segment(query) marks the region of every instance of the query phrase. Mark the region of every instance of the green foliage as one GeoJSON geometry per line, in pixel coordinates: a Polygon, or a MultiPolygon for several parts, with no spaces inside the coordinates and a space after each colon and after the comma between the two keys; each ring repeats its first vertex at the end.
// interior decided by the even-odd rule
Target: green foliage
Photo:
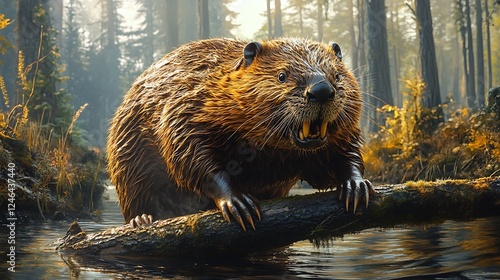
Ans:
{"type": "Polygon", "coordinates": [[[500,173],[500,133],[495,132],[496,121],[494,113],[481,112],[470,116],[468,109],[451,109],[452,102],[442,108],[450,110],[448,122],[436,125],[437,113],[438,108],[430,109],[423,109],[420,103],[423,84],[418,78],[406,80],[408,91],[402,108],[386,105],[380,110],[387,115],[386,125],[377,133],[373,135],[366,146],[364,158],[368,175],[375,181],[395,183],[410,180],[429,180],[453,178],[474,178],[494,175],[500,173]]]}
{"type": "Polygon", "coordinates": [[[29,117],[33,120],[37,120],[41,119],[43,123],[54,129],[54,133],[61,136],[67,128],[71,120],[71,113],[72,109],[70,95],[63,89],[58,89],[58,85],[66,79],[62,76],[59,60],[60,56],[58,47],[56,43],[56,32],[50,22],[50,17],[42,5],[38,5],[34,11],[34,16],[35,24],[41,26],[41,29],[38,60],[34,62],[35,67],[27,67],[26,72],[35,71],[32,83],[26,83],[26,80],[21,80],[24,91],[29,92],[29,96],[25,96],[29,102],[27,104],[29,111],[29,117]],[[26,91],[27,87],[32,87],[30,90],[26,91]]]}

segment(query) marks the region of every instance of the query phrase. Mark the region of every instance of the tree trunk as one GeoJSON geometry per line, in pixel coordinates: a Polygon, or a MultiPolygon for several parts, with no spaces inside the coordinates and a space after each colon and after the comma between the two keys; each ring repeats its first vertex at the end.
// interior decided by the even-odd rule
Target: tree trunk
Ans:
{"type": "Polygon", "coordinates": [[[465,89],[466,100],[466,104],[469,108],[473,108],[475,101],[475,96],[471,95],[470,88],[470,84],[471,80],[469,77],[470,75],[468,63],[467,48],[467,31],[465,19],[464,9],[463,5],[462,0],[457,0],[456,4],[457,4],[458,19],[459,25],[459,31],[461,36],[462,46],[462,54],[464,73],[465,84],[466,90],[465,89]]]}
{"type": "Polygon", "coordinates": [[[472,32],[472,28],[470,10],[470,5],[469,0],[465,0],[465,9],[466,25],[467,41],[468,59],[469,73],[468,78],[469,80],[468,97],[469,102],[470,100],[469,107],[475,111],[478,107],[477,98],[475,90],[475,67],[474,56],[472,32]]]}
{"type": "Polygon", "coordinates": [[[199,4],[199,0],[183,0],[178,2],[178,6],[179,14],[178,18],[179,26],[179,43],[181,44],[187,42],[193,41],[199,39],[199,24],[196,19],[200,17],[198,16],[199,9],[192,8],[199,4]]]}
{"type": "Polygon", "coordinates": [[[457,100],[457,104],[463,104],[463,100],[461,98],[459,83],[460,83],[460,49],[459,45],[458,34],[455,34],[455,35],[452,42],[453,58],[452,67],[453,69],[452,74],[452,97],[456,102],[457,100]]]}
{"type": "Polygon", "coordinates": [[[65,19],[64,15],[66,8],[64,5],[63,0],[44,0],[43,3],[48,14],[49,13],[50,14],[52,27],[56,29],[57,35],[57,42],[56,40],[57,45],[62,45],[62,43],[63,23],[65,19]]]}
{"type": "Polygon", "coordinates": [[[324,0],[317,0],[317,21],[318,37],[318,41],[322,41],[323,39],[323,5],[322,1],[324,0]]]}
{"type": "Polygon", "coordinates": [[[439,76],[437,66],[433,33],[431,12],[430,7],[430,0],[415,0],[416,8],[416,12],[420,42],[420,46],[419,50],[420,54],[422,77],[425,84],[425,89],[422,98],[422,105],[426,108],[438,108],[437,122],[442,122],[444,121],[442,109],[438,107],[441,103],[441,99],[439,83],[439,76]]]}
{"type": "Polygon", "coordinates": [[[267,12],[268,30],[268,39],[273,38],[272,27],[271,7],[271,0],[266,0],[267,12]]]}
{"type": "Polygon", "coordinates": [[[361,90],[364,95],[363,98],[369,102],[363,102],[363,112],[365,112],[366,117],[362,118],[363,133],[367,134],[371,128],[371,124],[374,120],[371,119],[372,111],[373,109],[370,104],[371,100],[371,96],[368,90],[370,81],[368,73],[368,68],[366,56],[366,26],[365,19],[367,15],[365,0],[357,0],[358,20],[358,50],[357,54],[359,62],[359,65],[357,69],[354,69],[356,78],[358,78],[361,90]]]}
{"type": "MultiPolygon", "coordinates": [[[[380,108],[384,105],[388,104],[393,105],[393,98],[391,89],[390,72],[390,68],[388,52],[386,23],[385,0],[366,0],[368,12],[368,61],[370,78],[372,82],[369,91],[371,95],[371,104],[373,108],[380,108]]],[[[385,123],[383,116],[372,109],[373,121],[370,126],[370,131],[374,132],[378,131],[379,127],[385,123]]]]}
{"type": "Polygon", "coordinates": [[[275,0],[275,8],[274,27],[274,36],[272,37],[282,37],[283,35],[282,19],[281,0],[275,0]]]}
{"type": "Polygon", "coordinates": [[[298,7],[299,21],[300,35],[303,36],[304,36],[304,30],[303,13],[303,1],[301,0],[299,0],[298,5],[298,7]]]}
{"type": "Polygon", "coordinates": [[[144,7],[145,11],[145,28],[146,38],[143,43],[144,53],[144,63],[146,67],[147,67],[153,63],[155,58],[154,55],[154,43],[155,33],[154,35],[155,30],[154,23],[155,25],[154,12],[154,4],[152,0],[147,0],[144,7]]]}
{"type": "Polygon", "coordinates": [[[488,0],[485,0],[485,4],[486,24],[486,29],[487,45],[487,49],[488,69],[488,88],[492,88],[493,84],[492,67],[491,51],[490,30],[490,18],[488,6],[488,0]]]}
{"type": "MultiPolygon", "coordinates": [[[[352,48],[352,68],[354,71],[356,77],[358,77],[357,75],[358,63],[358,47],[356,39],[354,16],[353,1],[355,0],[349,0],[348,3],[348,11],[350,23],[349,26],[349,30],[352,48]]],[[[359,17],[362,14],[358,14],[359,17]]]]}
{"type": "MultiPolygon", "coordinates": [[[[394,65],[393,88],[394,89],[393,94],[394,99],[393,101],[395,106],[402,107],[403,103],[403,96],[400,92],[400,82],[399,84],[400,78],[400,52],[399,48],[396,43],[392,46],[393,52],[394,65]]],[[[392,30],[393,34],[400,34],[400,26],[398,13],[397,9],[391,12],[392,30]]]]}
{"type": "Polygon", "coordinates": [[[362,92],[367,92],[368,76],[366,73],[367,68],[366,53],[365,47],[366,45],[366,39],[365,41],[366,36],[365,27],[366,8],[364,4],[364,0],[357,0],[358,13],[358,54],[357,54],[359,62],[359,68],[356,73],[356,77],[360,77],[361,88],[362,92]]]}
{"type": "Polygon", "coordinates": [[[87,234],[81,230],[76,222],[72,224],[66,235],[58,244],[57,249],[64,254],[78,254],[94,258],[98,255],[111,255],[138,254],[158,256],[205,255],[248,253],[282,247],[304,239],[323,240],[368,228],[379,227],[390,227],[400,224],[427,224],[441,222],[447,219],[463,219],[500,214],[500,177],[494,178],[490,177],[471,181],[461,180],[450,180],[431,183],[420,182],[403,185],[387,185],[376,188],[378,193],[371,197],[370,204],[367,210],[361,210],[355,215],[344,211],[345,203],[338,201],[334,192],[323,192],[309,195],[287,197],[261,203],[262,220],[256,222],[256,230],[245,232],[235,223],[230,224],[224,221],[219,211],[214,210],[192,215],[157,221],[150,226],[132,229],[128,225],[114,228],[97,233],[87,234]]]}
{"type": "Polygon", "coordinates": [[[106,27],[101,32],[106,35],[106,42],[102,51],[102,56],[106,61],[107,70],[106,71],[106,83],[107,91],[104,95],[104,119],[108,119],[113,114],[115,101],[120,100],[122,97],[123,92],[118,86],[120,83],[120,48],[118,44],[118,38],[120,22],[119,21],[117,2],[112,0],[106,0],[106,15],[104,24],[106,27]]]}
{"type": "Polygon", "coordinates": [[[483,46],[482,15],[481,0],[476,0],[475,6],[476,10],[476,43],[477,77],[477,98],[479,109],[485,106],[486,95],[485,86],[484,88],[485,83],[484,70],[484,55],[483,46]]]}
{"type": "Polygon", "coordinates": [[[167,14],[167,53],[179,46],[179,35],[178,12],[178,0],[167,0],[166,5],[167,11],[166,16],[167,14]]]}
{"type": "Polygon", "coordinates": [[[398,51],[399,53],[397,46],[393,46],[394,67],[394,74],[395,88],[394,86],[395,92],[395,96],[394,101],[397,106],[402,107],[403,103],[403,96],[399,91],[399,79],[400,81],[399,74],[399,58],[398,51]]]}
{"type": "Polygon", "coordinates": [[[210,37],[209,22],[208,0],[198,0],[199,16],[199,38],[202,39],[207,39],[210,37]]]}
{"type": "Polygon", "coordinates": [[[106,41],[105,46],[111,48],[115,48],[117,42],[116,38],[117,38],[116,30],[117,20],[117,13],[115,3],[111,0],[106,0],[105,8],[106,12],[106,21],[104,22],[106,33],[106,41]]]}

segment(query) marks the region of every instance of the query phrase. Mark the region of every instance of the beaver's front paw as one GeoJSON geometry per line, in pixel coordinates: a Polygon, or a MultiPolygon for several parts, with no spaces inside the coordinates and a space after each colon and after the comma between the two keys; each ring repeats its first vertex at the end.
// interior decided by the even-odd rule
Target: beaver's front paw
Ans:
{"type": "Polygon", "coordinates": [[[240,192],[236,189],[232,188],[229,182],[229,175],[225,172],[219,172],[209,177],[205,188],[204,189],[205,194],[213,199],[215,203],[222,213],[223,217],[227,222],[231,223],[231,217],[246,231],[245,224],[242,217],[244,217],[255,231],[255,227],[252,215],[254,215],[260,220],[261,218],[259,209],[257,204],[252,196],[240,192]]]}
{"type": "Polygon", "coordinates": [[[261,218],[257,203],[254,200],[250,195],[242,194],[237,195],[233,195],[222,198],[215,200],[216,205],[220,210],[224,218],[227,222],[231,223],[231,217],[246,231],[245,224],[242,217],[242,215],[245,219],[252,227],[255,231],[255,227],[252,215],[254,215],[260,220],[261,218]]]}
{"type": "Polygon", "coordinates": [[[135,228],[141,226],[150,224],[153,222],[153,218],[152,215],[142,214],[143,215],[139,215],[129,221],[129,225],[133,228],[135,228]]]}
{"type": "Polygon", "coordinates": [[[370,195],[374,195],[376,193],[371,182],[367,180],[360,177],[354,177],[342,183],[338,192],[339,196],[339,200],[344,200],[346,205],[346,211],[349,211],[349,204],[353,201],[353,213],[355,213],[359,202],[360,198],[363,197],[367,208],[368,207],[369,199],[370,195]]]}

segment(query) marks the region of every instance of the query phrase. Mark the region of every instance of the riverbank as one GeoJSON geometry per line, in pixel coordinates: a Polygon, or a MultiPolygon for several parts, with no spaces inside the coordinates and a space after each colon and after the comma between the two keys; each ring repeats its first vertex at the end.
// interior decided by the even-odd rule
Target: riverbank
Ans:
{"type": "Polygon", "coordinates": [[[15,217],[19,222],[50,219],[54,220],[90,218],[98,218],[100,214],[101,201],[104,190],[106,176],[103,169],[105,165],[103,156],[96,150],[75,146],[69,146],[65,149],[59,149],[50,143],[42,150],[31,145],[21,136],[2,130],[0,134],[0,207],[3,219],[15,217]]]}

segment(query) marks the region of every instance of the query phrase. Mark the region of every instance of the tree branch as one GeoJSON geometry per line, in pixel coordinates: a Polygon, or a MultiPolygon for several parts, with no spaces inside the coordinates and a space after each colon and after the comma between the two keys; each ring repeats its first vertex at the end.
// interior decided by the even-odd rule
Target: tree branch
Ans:
{"type": "Polygon", "coordinates": [[[412,17],[415,21],[416,19],[416,13],[412,6],[407,2],[405,3],[408,8],[409,8],[412,13],[413,13],[414,17],[412,17]]]}

